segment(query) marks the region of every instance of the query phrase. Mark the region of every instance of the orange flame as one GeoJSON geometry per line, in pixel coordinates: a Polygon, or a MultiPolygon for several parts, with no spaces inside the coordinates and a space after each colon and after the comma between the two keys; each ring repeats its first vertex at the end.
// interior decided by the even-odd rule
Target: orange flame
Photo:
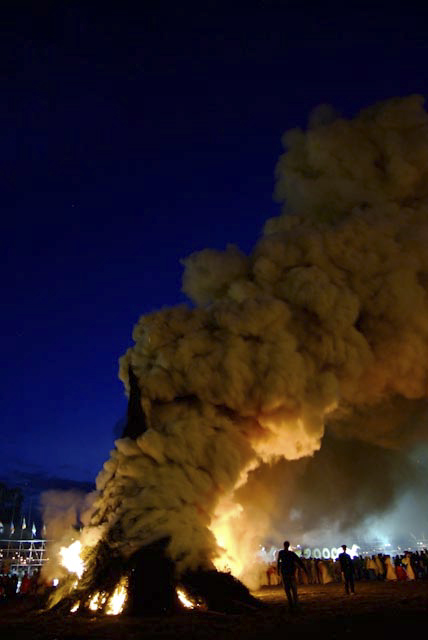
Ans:
{"type": "Polygon", "coordinates": [[[178,597],[183,606],[189,609],[193,609],[200,606],[200,605],[193,601],[186,592],[182,589],[177,588],[176,591],[178,597]]]}
{"type": "Polygon", "coordinates": [[[108,602],[106,609],[106,615],[117,615],[122,612],[126,602],[127,596],[128,581],[126,577],[123,577],[118,584],[116,588],[108,602]]]}
{"type": "Polygon", "coordinates": [[[75,573],[79,579],[82,575],[84,570],[84,565],[80,555],[81,551],[81,544],[79,540],[77,540],[68,547],[61,547],[60,552],[61,560],[61,564],[71,573],[75,573]]]}

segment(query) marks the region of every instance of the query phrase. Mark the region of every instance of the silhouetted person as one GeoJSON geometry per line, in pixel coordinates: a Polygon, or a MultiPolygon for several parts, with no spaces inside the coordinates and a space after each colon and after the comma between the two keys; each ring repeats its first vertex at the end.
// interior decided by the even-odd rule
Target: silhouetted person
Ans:
{"type": "Polygon", "coordinates": [[[345,593],[347,594],[351,593],[354,594],[354,569],[352,560],[349,554],[346,553],[347,545],[342,545],[343,552],[338,556],[340,562],[341,570],[343,574],[345,586],[345,593]]]}
{"type": "Polygon", "coordinates": [[[38,583],[40,575],[40,570],[36,569],[30,579],[30,586],[29,590],[30,594],[36,594],[38,589],[38,583]]]}
{"type": "Polygon", "coordinates": [[[296,569],[300,567],[307,573],[306,568],[300,558],[294,552],[289,550],[290,543],[288,541],[284,541],[284,549],[279,551],[277,563],[278,574],[281,575],[282,581],[287,599],[291,610],[297,609],[298,604],[298,600],[296,576],[296,569]]]}
{"type": "Polygon", "coordinates": [[[24,596],[28,595],[30,588],[30,579],[28,576],[27,572],[24,572],[24,574],[21,583],[20,589],[20,593],[23,597],[24,596]]]}

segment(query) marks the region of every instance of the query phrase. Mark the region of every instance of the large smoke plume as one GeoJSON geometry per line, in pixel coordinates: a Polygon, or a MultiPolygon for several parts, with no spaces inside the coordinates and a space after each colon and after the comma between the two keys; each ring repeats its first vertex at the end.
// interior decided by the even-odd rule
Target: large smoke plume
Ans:
{"type": "Polygon", "coordinates": [[[254,548],[265,536],[285,536],[285,525],[303,534],[333,520],[341,530],[356,525],[369,515],[387,510],[403,491],[418,481],[414,468],[405,453],[427,438],[428,342],[428,118],[419,95],[377,104],[347,121],[322,108],[313,115],[307,130],[294,129],[284,135],[285,152],[277,166],[276,196],[283,204],[282,214],[267,221],[264,232],[249,257],[231,245],[224,252],[206,249],[184,260],[183,289],[196,306],[167,309],[141,317],[133,332],[134,344],[120,360],[120,376],[128,388],[129,366],[137,377],[148,430],[136,439],[120,438],[97,479],[98,497],[86,535],[96,532],[123,558],[158,539],[169,539],[167,550],[179,573],[188,569],[211,568],[224,543],[230,553],[254,548]]]}

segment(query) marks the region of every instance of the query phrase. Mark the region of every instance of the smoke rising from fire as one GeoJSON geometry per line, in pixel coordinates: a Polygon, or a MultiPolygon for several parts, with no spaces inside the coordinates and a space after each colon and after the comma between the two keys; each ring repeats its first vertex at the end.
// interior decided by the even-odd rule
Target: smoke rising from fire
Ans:
{"type": "Polygon", "coordinates": [[[76,490],[51,490],[41,493],[41,503],[44,523],[46,524],[46,537],[49,541],[49,561],[43,565],[42,571],[46,580],[51,580],[62,575],[64,571],[61,565],[59,553],[61,546],[70,544],[73,540],[79,536],[79,530],[82,526],[89,525],[90,516],[95,493],[86,494],[76,490]]]}
{"type": "Polygon", "coordinates": [[[320,525],[326,515],[346,529],[374,511],[387,509],[415,476],[400,452],[427,437],[428,337],[428,118],[419,95],[371,106],[349,121],[324,110],[315,113],[306,132],[298,129],[284,134],[285,151],[277,166],[276,198],[284,204],[280,215],[267,221],[263,234],[249,257],[232,245],[222,252],[208,248],[184,260],[183,289],[196,306],[167,309],[141,317],[133,332],[134,344],[120,360],[120,376],[127,386],[129,365],[136,374],[149,429],[136,440],[120,438],[96,481],[99,494],[90,527],[104,527],[110,548],[126,557],[141,546],[169,536],[168,551],[179,571],[211,566],[219,549],[213,532],[222,520],[226,538],[217,541],[230,549],[245,530],[249,548],[266,536],[297,522],[296,531],[320,525]]]}

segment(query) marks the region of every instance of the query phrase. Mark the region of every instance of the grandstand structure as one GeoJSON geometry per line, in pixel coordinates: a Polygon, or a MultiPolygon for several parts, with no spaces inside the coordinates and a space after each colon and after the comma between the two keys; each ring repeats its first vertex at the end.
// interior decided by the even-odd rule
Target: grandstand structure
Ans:
{"type": "Polygon", "coordinates": [[[13,538],[7,539],[0,539],[0,574],[16,573],[20,575],[26,572],[31,576],[35,570],[40,570],[47,560],[46,553],[46,539],[42,538],[21,539],[13,538]]]}
{"type": "Polygon", "coordinates": [[[46,529],[40,520],[37,510],[32,509],[33,496],[29,498],[27,507],[20,487],[9,487],[0,481],[0,574],[16,573],[19,577],[25,572],[31,576],[36,570],[41,568],[47,560],[46,553],[46,529]]]}

